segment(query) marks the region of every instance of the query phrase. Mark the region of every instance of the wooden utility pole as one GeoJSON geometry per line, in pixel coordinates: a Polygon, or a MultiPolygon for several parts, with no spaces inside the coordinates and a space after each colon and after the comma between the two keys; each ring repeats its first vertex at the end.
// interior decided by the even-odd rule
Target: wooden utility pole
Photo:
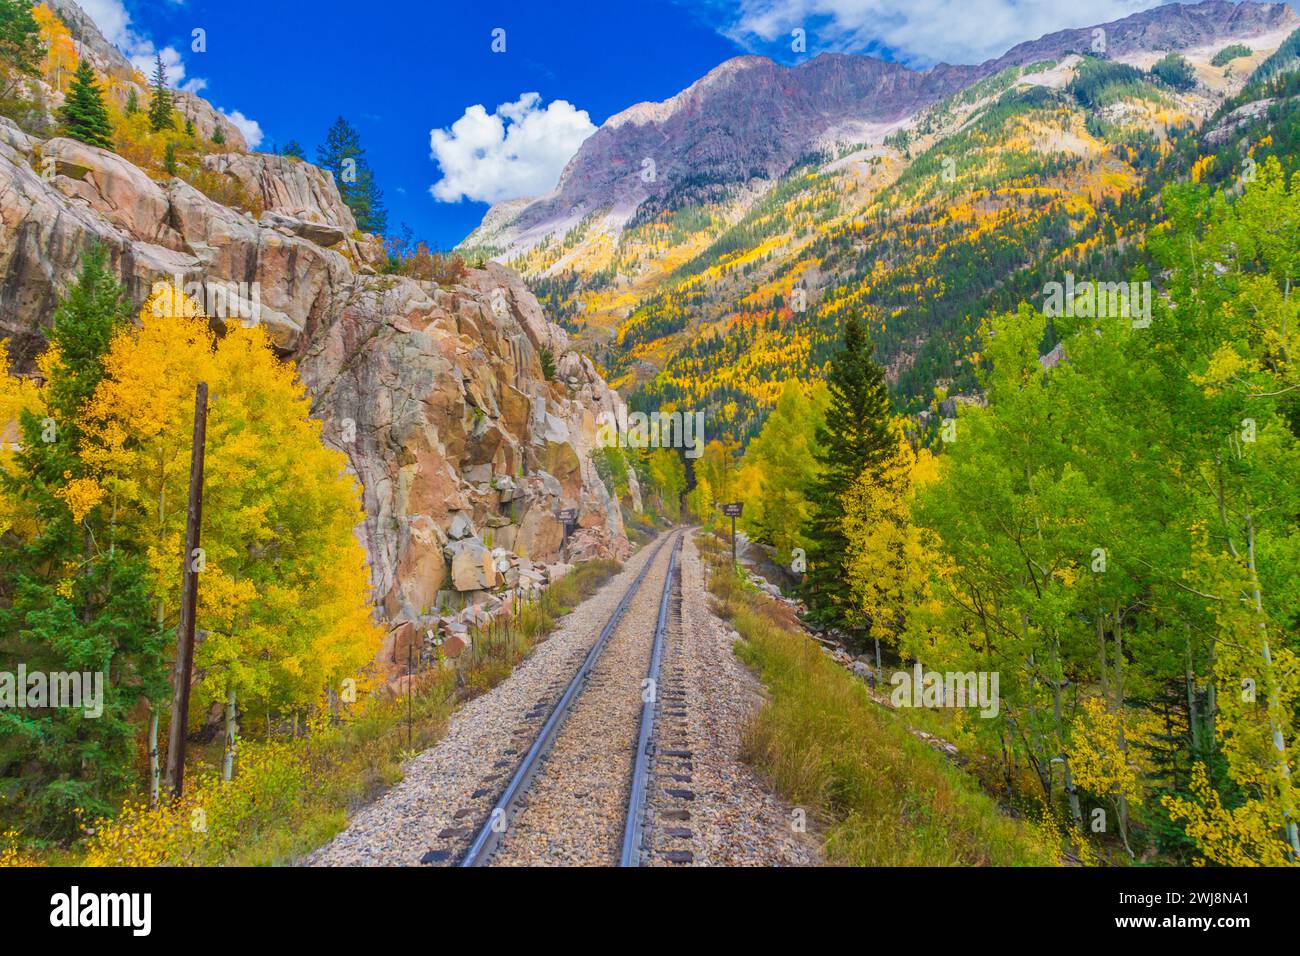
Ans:
{"type": "Polygon", "coordinates": [[[208,394],[207,383],[199,382],[196,389],[193,439],[183,571],[183,582],[173,682],[173,692],[167,763],[167,778],[175,799],[183,794],[186,734],[194,649],[199,569],[201,565],[199,549],[208,394]]]}

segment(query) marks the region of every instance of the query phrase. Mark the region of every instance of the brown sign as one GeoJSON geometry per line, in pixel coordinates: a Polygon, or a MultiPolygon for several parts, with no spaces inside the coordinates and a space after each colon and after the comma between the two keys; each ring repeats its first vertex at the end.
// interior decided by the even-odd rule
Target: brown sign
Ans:
{"type": "Polygon", "coordinates": [[[734,503],[724,503],[721,505],[724,515],[730,517],[741,517],[743,509],[743,503],[738,502],[734,503]]]}

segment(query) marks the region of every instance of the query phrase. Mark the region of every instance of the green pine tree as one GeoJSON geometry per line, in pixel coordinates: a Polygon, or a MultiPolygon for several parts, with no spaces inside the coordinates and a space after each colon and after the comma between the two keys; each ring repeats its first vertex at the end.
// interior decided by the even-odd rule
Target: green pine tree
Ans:
{"type": "Polygon", "coordinates": [[[317,165],[331,172],[341,196],[352,212],[359,228],[364,232],[380,234],[386,230],[387,214],[382,199],[382,193],[376,185],[357,131],[343,117],[339,117],[328,132],[325,143],[317,149],[317,165]]]}
{"type": "Polygon", "coordinates": [[[215,145],[220,146],[225,144],[226,138],[222,127],[217,126],[214,131],[211,137],[211,142],[215,145]]]}
{"type": "Polygon", "coordinates": [[[92,68],[87,61],[82,60],[78,68],[60,113],[64,134],[92,146],[107,149],[113,149],[113,132],[106,108],[92,68]]]}
{"type": "Polygon", "coordinates": [[[44,390],[45,407],[40,414],[26,413],[21,418],[21,447],[12,470],[0,474],[6,494],[29,514],[37,530],[28,538],[10,537],[0,544],[0,647],[6,660],[24,664],[28,673],[102,674],[102,713],[91,717],[84,708],[0,710],[0,793],[0,823],[20,826],[25,832],[44,837],[63,837],[77,833],[77,812],[92,816],[112,812],[113,800],[139,781],[134,769],[138,754],[137,728],[129,717],[142,698],[165,691],[164,642],[154,622],[144,560],[117,546],[112,520],[97,505],[76,516],[69,502],[71,483],[88,475],[82,460],[79,414],[103,376],[102,359],[115,331],[129,321],[122,290],[109,270],[103,247],[89,249],[78,280],[56,311],[48,339],[56,357],[44,390]]]}
{"type": "Polygon", "coordinates": [[[830,397],[823,424],[816,429],[817,461],[821,469],[808,494],[813,509],[807,535],[810,541],[805,585],[813,615],[825,624],[844,624],[851,590],[842,564],[848,549],[843,527],[844,495],[863,473],[880,465],[889,454],[891,443],[888,428],[892,412],[882,367],[873,360],[873,345],[857,315],[845,322],[843,348],[833,355],[827,381],[830,397]]]}
{"type": "Polygon", "coordinates": [[[151,129],[155,132],[175,128],[172,112],[173,106],[172,95],[167,86],[167,78],[166,69],[159,51],[155,57],[155,71],[151,82],[152,94],[149,115],[151,129]]]}
{"type": "Polygon", "coordinates": [[[139,112],[139,96],[137,91],[134,87],[129,91],[124,113],[129,116],[134,115],[139,112]]]}

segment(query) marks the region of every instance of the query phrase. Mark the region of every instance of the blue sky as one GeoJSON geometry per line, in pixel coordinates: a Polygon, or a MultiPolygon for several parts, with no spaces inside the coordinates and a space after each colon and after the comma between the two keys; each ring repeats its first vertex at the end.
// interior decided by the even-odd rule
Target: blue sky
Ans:
{"type": "Polygon", "coordinates": [[[164,47],[178,74],[217,106],[257,124],[264,150],[294,138],[306,146],[309,159],[335,116],[344,115],[359,129],[390,211],[390,228],[406,221],[435,247],[450,248],[478,224],[490,200],[545,192],[582,139],[610,116],[637,102],[671,97],[730,56],[755,51],[792,64],[826,49],[874,53],[922,67],[937,61],[976,62],[1050,30],[1103,22],[1154,5],[1160,0],[867,0],[530,0],[526,2],[410,0],[78,0],[114,42],[136,56],[164,47]],[[206,31],[206,52],[192,50],[192,30],[206,31]],[[805,30],[804,51],[792,50],[794,29],[805,30]],[[503,29],[505,52],[493,52],[494,30],[503,29]]]}

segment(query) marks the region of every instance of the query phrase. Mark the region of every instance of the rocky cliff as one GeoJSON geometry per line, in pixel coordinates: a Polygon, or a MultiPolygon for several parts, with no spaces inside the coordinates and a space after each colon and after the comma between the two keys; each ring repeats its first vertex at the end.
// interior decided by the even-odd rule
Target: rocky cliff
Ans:
{"type": "Polygon", "coordinates": [[[547,320],[536,300],[513,272],[496,265],[469,272],[453,285],[379,273],[385,259],[380,240],[360,234],[330,175],[300,160],[234,151],[206,157],[207,171],[229,179],[257,212],[221,205],[179,177],[159,182],[119,156],[63,137],[39,141],[0,118],[0,337],[8,338],[17,368],[31,368],[54,308],[91,242],[103,243],[132,300],[141,304],[157,281],[179,281],[204,301],[217,327],[232,321],[264,323],[282,354],[295,360],[330,443],[344,450],[362,487],[367,520],[359,532],[370,554],[378,613],[392,626],[384,663],[405,665],[405,643],[440,629],[456,635],[501,603],[501,589],[543,583],[548,565],[627,552],[619,504],[610,495],[593,465],[597,415],[614,411],[619,400],[587,358],[570,350],[565,332],[547,320]],[[564,508],[577,512],[568,529],[555,516],[564,508]],[[543,372],[543,349],[554,358],[551,380],[543,372]]]}

